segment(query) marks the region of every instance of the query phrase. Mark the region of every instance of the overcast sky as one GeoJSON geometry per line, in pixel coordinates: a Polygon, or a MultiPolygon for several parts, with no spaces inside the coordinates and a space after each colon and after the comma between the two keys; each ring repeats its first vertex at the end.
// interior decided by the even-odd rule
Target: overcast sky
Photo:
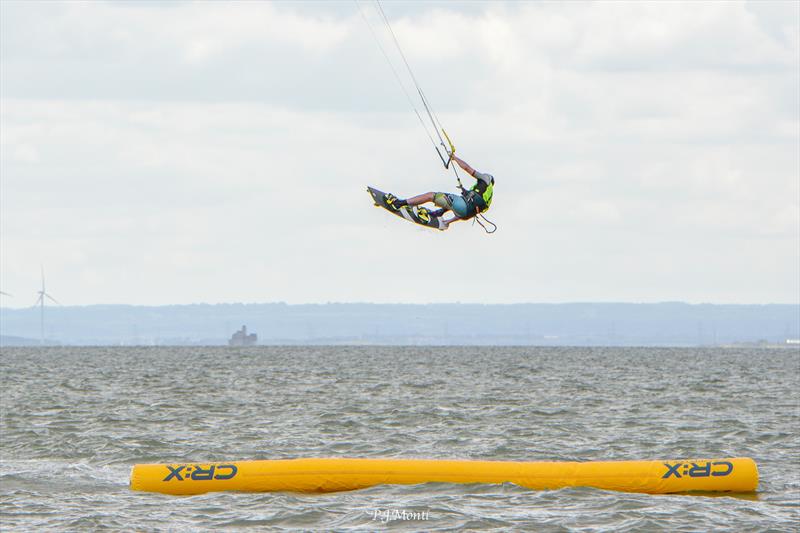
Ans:
{"type": "MultiPolygon", "coordinates": [[[[432,190],[455,190],[455,178],[443,169],[354,2],[20,2],[0,1],[0,286],[3,306],[24,307],[34,303],[43,265],[49,292],[64,305],[103,303],[162,304],[237,302],[460,302],[495,303],[584,301],[754,303],[800,303],[800,4],[796,2],[422,2],[382,4],[420,83],[466,162],[496,177],[496,194],[488,217],[500,227],[493,236],[464,221],[442,233],[414,226],[371,206],[367,184],[405,196],[432,190]]],[[[373,4],[361,2],[362,13],[382,32],[373,4]]]]}

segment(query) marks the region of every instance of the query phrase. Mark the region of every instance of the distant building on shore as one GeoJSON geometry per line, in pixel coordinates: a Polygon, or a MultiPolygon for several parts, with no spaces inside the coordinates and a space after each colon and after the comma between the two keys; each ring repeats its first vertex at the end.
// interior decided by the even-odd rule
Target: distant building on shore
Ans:
{"type": "Polygon", "coordinates": [[[257,344],[257,334],[253,333],[248,335],[246,325],[243,325],[241,329],[233,334],[228,343],[229,346],[252,346],[257,344]]]}

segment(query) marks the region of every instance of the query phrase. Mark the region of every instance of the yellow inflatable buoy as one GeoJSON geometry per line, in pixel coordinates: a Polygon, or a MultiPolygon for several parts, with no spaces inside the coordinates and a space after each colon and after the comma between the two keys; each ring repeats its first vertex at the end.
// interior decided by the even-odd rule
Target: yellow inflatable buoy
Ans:
{"type": "Polygon", "coordinates": [[[758,484],[758,471],[755,462],[749,458],[584,462],[529,462],[448,460],[327,458],[304,459],[134,465],[131,475],[131,488],[135,490],[180,495],[198,494],[215,491],[267,492],[272,491],[305,492],[329,492],[355,490],[383,484],[417,484],[433,482],[460,483],[510,483],[536,490],[570,487],[591,487],[608,490],[657,494],[699,491],[708,492],[754,492],[758,484]]]}

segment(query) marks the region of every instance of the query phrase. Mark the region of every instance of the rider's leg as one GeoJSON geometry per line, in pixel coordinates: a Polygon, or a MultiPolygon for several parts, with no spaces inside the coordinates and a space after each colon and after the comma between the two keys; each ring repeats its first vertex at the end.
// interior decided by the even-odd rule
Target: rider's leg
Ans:
{"type": "Polygon", "coordinates": [[[405,201],[407,205],[415,206],[423,204],[429,202],[433,202],[434,198],[434,192],[426,192],[428,193],[421,194],[410,198],[405,201]]]}

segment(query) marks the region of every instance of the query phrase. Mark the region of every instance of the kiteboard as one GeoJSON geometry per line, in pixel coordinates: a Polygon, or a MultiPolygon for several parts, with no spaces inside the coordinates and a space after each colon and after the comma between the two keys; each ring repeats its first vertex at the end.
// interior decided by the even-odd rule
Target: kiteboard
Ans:
{"type": "Polygon", "coordinates": [[[420,210],[425,209],[418,206],[404,206],[399,209],[395,210],[388,206],[384,200],[385,193],[372,187],[366,187],[372,197],[375,205],[383,208],[393,214],[418,225],[440,230],[445,230],[447,227],[441,217],[429,216],[425,219],[420,217],[420,210]]]}

